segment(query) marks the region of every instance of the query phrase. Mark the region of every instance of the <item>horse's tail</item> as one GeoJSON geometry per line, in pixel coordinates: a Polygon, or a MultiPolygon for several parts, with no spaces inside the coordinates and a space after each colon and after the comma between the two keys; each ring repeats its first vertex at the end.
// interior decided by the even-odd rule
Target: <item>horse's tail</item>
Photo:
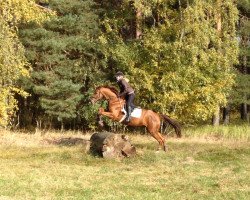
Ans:
{"type": "Polygon", "coordinates": [[[163,119],[173,126],[173,128],[174,128],[177,135],[177,137],[181,137],[182,136],[181,131],[180,125],[175,121],[166,115],[162,115],[164,114],[160,115],[164,118],[163,119]]]}

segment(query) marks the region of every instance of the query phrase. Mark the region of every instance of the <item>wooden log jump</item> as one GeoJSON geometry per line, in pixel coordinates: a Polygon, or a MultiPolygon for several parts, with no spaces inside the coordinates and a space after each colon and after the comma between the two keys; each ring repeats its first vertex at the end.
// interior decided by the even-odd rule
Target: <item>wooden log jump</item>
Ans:
{"type": "Polygon", "coordinates": [[[127,136],[126,136],[122,134],[116,134],[109,132],[99,132],[93,134],[90,139],[90,153],[101,156],[105,158],[116,158],[131,157],[135,155],[136,155],[136,151],[135,147],[131,144],[127,136]]]}

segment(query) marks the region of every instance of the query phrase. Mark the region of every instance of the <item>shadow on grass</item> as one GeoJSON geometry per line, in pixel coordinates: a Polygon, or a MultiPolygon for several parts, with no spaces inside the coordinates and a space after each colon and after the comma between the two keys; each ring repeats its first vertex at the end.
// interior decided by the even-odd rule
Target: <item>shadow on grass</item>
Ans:
{"type": "Polygon", "coordinates": [[[84,146],[89,144],[89,140],[84,139],[80,138],[70,137],[66,137],[68,138],[64,138],[50,139],[46,139],[45,141],[49,144],[61,146],[71,146],[84,145],[84,146]]]}

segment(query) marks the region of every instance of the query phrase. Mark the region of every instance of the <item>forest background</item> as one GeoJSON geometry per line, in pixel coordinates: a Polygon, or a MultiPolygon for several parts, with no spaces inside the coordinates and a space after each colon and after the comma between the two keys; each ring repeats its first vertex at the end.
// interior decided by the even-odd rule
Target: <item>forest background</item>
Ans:
{"type": "MultiPolygon", "coordinates": [[[[101,85],[116,85],[114,77],[115,72],[123,71],[136,91],[136,105],[159,112],[167,114],[184,124],[209,124],[249,122],[250,76],[249,57],[250,37],[250,0],[139,0],[135,1],[119,0],[0,0],[0,123],[2,127],[23,128],[30,128],[35,127],[42,128],[90,130],[96,128],[96,117],[98,105],[92,105],[89,100],[95,88],[101,85]]],[[[108,126],[114,126],[107,120],[108,126]]]]}

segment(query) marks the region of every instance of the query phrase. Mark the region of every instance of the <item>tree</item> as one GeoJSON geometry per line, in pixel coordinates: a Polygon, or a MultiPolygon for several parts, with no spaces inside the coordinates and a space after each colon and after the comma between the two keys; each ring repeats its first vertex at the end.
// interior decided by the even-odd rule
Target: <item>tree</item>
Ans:
{"type": "Polygon", "coordinates": [[[0,1],[0,69],[1,73],[0,80],[0,126],[6,126],[9,122],[10,118],[13,117],[14,113],[17,108],[17,103],[14,97],[15,92],[25,96],[26,94],[21,88],[17,87],[16,82],[20,76],[27,76],[28,74],[29,66],[25,58],[24,53],[24,49],[17,36],[18,26],[21,23],[26,23],[30,21],[35,21],[39,23],[43,20],[48,17],[48,14],[43,12],[43,10],[37,6],[34,1],[30,0],[8,0],[4,1],[0,1]]]}
{"type": "MultiPolygon", "coordinates": [[[[178,118],[182,117],[183,121],[196,121],[209,119],[216,109],[218,104],[223,105],[226,103],[226,98],[231,88],[234,81],[233,64],[237,62],[237,42],[235,38],[235,23],[237,19],[237,10],[233,2],[223,3],[221,18],[222,27],[221,34],[218,34],[218,22],[216,4],[215,0],[206,2],[196,0],[189,4],[183,4],[180,12],[176,13],[170,12],[169,16],[160,16],[161,20],[163,24],[158,28],[149,29],[144,37],[144,45],[150,57],[149,65],[144,64],[145,71],[149,72],[148,77],[154,77],[152,83],[155,83],[149,88],[153,88],[151,95],[154,97],[152,102],[147,102],[157,106],[156,109],[165,112],[175,114],[178,118]],[[172,23],[168,18],[173,18],[172,23]]],[[[178,3],[171,6],[181,7],[178,3]]]]}
{"type": "MultiPolygon", "coordinates": [[[[90,106],[88,100],[90,94],[88,90],[93,87],[93,83],[98,81],[102,75],[103,69],[104,68],[102,54],[102,48],[99,44],[99,40],[100,32],[98,24],[98,17],[96,13],[98,9],[94,11],[95,3],[90,0],[52,0],[48,6],[57,12],[57,16],[44,23],[42,27],[31,25],[22,28],[20,35],[24,44],[27,49],[27,57],[33,68],[31,75],[31,79],[27,80],[23,80],[23,84],[28,92],[33,95],[27,100],[31,101],[30,106],[34,106],[31,122],[42,121],[56,127],[59,122],[62,129],[65,124],[68,128],[71,124],[77,124],[87,125],[81,122],[94,116],[90,116],[90,106]]],[[[22,112],[22,118],[27,117],[28,113],[22,112]]]]}
{"type": "Polygon", "coordinates": [[[127,1],[120,1],[116,3],[112,3],[112,9],[107,2],[103,2],[106,13],[104,20],[105,32],[109,46],[109,67],[113,70],[120,70],[125,71],[131,82],[137,90],[137,101],[141,106],[153,109],[162,112],[168,113],[186,122],[195,122],[210,119],[219,106],[226,105],[227,97],[233,85],[235,76],[233,66],[237,62],[238,48],[236,37],[237,8],[233,1],[222,1],[220,7],[215,0],[207,1],[202,0],[186,1],[150,1],[136,1],[135,8],[140,11],[140,20],[142,36],[140,39],[129,37],[131,31],[124,30],[133,30],[129,20],[137,18],[127,1]]]}
{"type": "Polygon", "coordinates": [[[250,44],[249,46],[250,38],[250,2],[246,0],[239,0],[238,3],[239,12],[240,14],[238,26],[239,26],[238,32],[238,36],[240,47],[240,52],[239,59],[240,63],[237,67],[238,71],[237,76],[236,83],[232,97],[231,103],[238,105],[239,103],[241,106],[241,119],[250,121],[249,120],[248,111],[248,106],[250,103],[250,69],[249,65],[250,51],[250,44]]]}
{"type": "Polygon", "coordinates": [[[34,114],[28,115],[36,119],[46,116],[57,127],[58,120],[64,121],[68,125],[74,122],[92,127],[96,110],[88,104],[88,98],[95,85],[110,84],[114,73],[119,70],[124,72],[136,90],[136,101],[137,105],[171,115],[187,123],[194,123],[210,119],[218,107],[226,104],[228,95],[234,82],[235,74],[232,66],[237,63],[238,47],[235,28],[238,12],[233,0],[221,1],[221,6],[217,6],[217,0],[200,0],[184,1],[176,0],[166,1],[144,0],[136,1],[122,0],[124,1],[104,0],[86,1],[52,0],[48,6],[57,11],[58,16],[50,21],[45,23],[43,27],[25,26],[21,34],[25,46],[28,50],[27,55],[33,67],[33,71],[29,83],[25,85],[31,96],[27,100],[34,114]],[[70,102],[68,101],[68,97],[73,97],[70,102]],[[82,93],[78,92],[81,86],[82,93]],[[221,30],[217,31],[220,24],[221,30]]]}

